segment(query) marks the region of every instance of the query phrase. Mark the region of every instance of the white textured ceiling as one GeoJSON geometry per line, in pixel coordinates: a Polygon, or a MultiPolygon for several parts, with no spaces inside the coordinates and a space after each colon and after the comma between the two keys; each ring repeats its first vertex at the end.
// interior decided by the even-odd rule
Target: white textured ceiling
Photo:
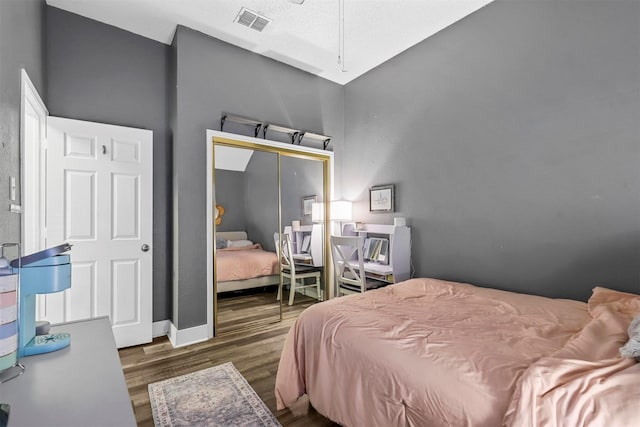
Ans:
{"type": "Polygon", "coordinates": [[[340,50],[340,0],[305,0],[301,6],[288,0],[47,0],[47,4],[118,27],[167,44],[171,43],[176,25],[181,24],[230,43],[301,69],[341,84],[345,84],[398,54],[482,7],[493,0],[343,0],[344,31],[342,64],[337,63],[340,50]],[[272,20],[262,33],[234,23],[234,19],[243,6],[272,20]]]}

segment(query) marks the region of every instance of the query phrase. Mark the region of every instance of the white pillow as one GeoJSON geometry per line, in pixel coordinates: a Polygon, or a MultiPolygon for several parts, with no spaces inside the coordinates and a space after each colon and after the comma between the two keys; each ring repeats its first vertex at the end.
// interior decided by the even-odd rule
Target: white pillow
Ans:
{"type": "Polygon", "coordinates": [[[253,246],[253,242],[249,240],[236,240],[234,241],[229,241],[227,247],[233,247],[237,248],[248,247],[253,246]]]}
{"type": "Polygon", "coordinates": [[[628,331],[629,340],[624,346],[619,349],[621,356],[631,358],[635,358],[635,360],[640,362],[640,315],[636,315],[632,320],[629,326],[628,331]]]}

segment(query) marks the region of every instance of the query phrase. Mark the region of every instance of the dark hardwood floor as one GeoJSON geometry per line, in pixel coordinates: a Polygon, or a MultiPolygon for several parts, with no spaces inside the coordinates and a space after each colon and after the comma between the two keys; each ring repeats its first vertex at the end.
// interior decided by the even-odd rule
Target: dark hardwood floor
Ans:
{"type": "MultiPolygon", "coordinates": [[[[153,426],[153,421],[148,392],[148,384],[232,361],[283,426],[337,426],[311,408],[306,416],[294,417],[289,410],[277,411],[274,390],[276,373],[281,352],[286,335],[297,314],[314,302],[311,298],[296,295],[295,304],[291,306],[283,305],[283,322],[275,322],[278,310],[265,308],[275,300],[275,290],[268,291],[253,294],[245,293],[218,299],[218,305],[220,312],[219,329],[225,329],[224,333],[208,341],[180,348],[173,348],[167,337],[155,338],[152,343],[119,350],[120,358],[137,422],[139,426],[153,426]]],[[[285,301],[288,296],[285,291],[285,301]]]]}

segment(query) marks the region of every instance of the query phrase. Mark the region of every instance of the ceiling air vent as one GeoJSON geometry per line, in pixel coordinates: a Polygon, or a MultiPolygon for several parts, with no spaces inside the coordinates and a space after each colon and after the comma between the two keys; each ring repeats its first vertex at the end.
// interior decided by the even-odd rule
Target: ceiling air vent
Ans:
{"type": "Polygon", "coordinates": [[[266,17],[259,14],[243,7],[242,7],[239,12],[235,20],[237,23],[255,30],[261,32],[271,20],[266,17]]]}

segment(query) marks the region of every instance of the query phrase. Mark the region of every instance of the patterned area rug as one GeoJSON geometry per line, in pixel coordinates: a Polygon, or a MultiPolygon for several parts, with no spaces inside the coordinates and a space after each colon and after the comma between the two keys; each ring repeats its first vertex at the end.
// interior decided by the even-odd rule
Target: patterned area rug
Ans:
{"type": "Polygon", "coordinates": [[[221,365],[148,385],[155,426],[247,426],[282,426],[231,362],[227,362],[221,365]]]}

